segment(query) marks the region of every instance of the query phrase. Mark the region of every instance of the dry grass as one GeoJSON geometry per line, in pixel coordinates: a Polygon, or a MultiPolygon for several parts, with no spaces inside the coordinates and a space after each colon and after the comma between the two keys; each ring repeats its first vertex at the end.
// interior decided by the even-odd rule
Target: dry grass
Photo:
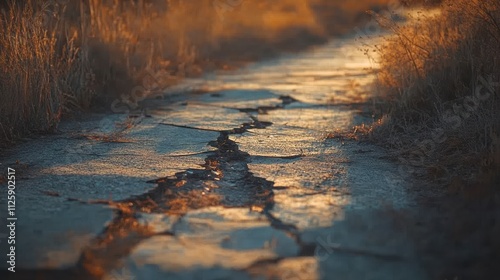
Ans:
{"type": "Polygon", "coordinates": [[[59,35],[65,32],[63,23],[59,20],[60,16],[64,11],[62,7],[50,7],[46,5],[37,4],[33,1],[26,1],[22,6],[16,1],[11,1],[11,8],[0,15],[0,80],[0,94],[1,98],[0,123],[0,139],[10,140],[29,131],[47,130],[55,128],[64,108],[70,104],[85,104],[93,94],[85,84],[91,81],[91,74],[85,56],[79,54],[75,42],[76,34],[70,34],[62,39],[59,35]]]}
{"type": "Polygon", "coordinates": [[[460,181],[466,184],[480,179],[477,174],[484,174],[484,170],[493,170],[499,167],[492,149],[498,144],[498,133],[500,126],[500,104],[498,87],[492,86],[486,89],[485,80],[500,81],[500,56],[498,50],[500,39],[500,3],[494,0],[474,1],[458,0],[460,1],[445,1],[442,6],[441,14],[435,18],[427,18],[423,15],[412,26],[402,26],[381,18],[381,22],[396,33],[383,48],[379,49],[381,56],[381,69],[378,80],[380,93],[379,108],[384,115],[376,125],[371,135],[375,140],[391,149],[400,160],[414,167],[411,171],[426,170],[430,174],[446,183],[460,181]]]}
{"type": "Polygon", "coordinates": [[[379,96],[377,102],[381,117],[368,133],[376,142],[385,146],[401,161],[400,170],[404,172],[408,171],[440,184],[447,195],[438,197],[430,187],[422,188],[422,202],[426,209],[418,213],[417,223],[410,219],[412,224],[422,224],[413,230],[419,243],[417,247],[430,277],[437,279],[486,279],[492,275],[498,275],[499,247],[498,237],[500,232],[499,222],[500,182],[500,99],[498,86],[486,87],[484,80],[500,81],[500,41],[500,2],[496,0],[452,0],[443,2],[440,15],[433,19],[423,17],[412,26],[399,26],[392,22],[379,19],[396,33],[381,50],[381,70],[378,77],[379,96]]]}

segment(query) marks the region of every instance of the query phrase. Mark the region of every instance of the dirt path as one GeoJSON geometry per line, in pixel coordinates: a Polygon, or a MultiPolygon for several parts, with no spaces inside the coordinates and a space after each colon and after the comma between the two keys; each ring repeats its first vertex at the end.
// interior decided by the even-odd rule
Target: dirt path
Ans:
{"type": "Polygon", "coordinates": [[[407,212],[418,211],[405,183],[409,178],[400,174],[396,165],[386,160],[384,152],[376,147],[351,141],[329,137],[331,132],[346,130],[366,119],[363,113],[373,75],[369,61],[358,48],[360,43],[346,37],[298,55],[286,55],[274,60],[256,63],[238,71],[207,75],[202,79],[188,80],[173,91],[189,87],[205,93],[169,94],[163,99],[147,100],[143,113],[134,115],[94,115],[84,121],[70,121],[63,124],[59,135],[45,137],[21,145],[2,161],[2,168],[15,167],[17,174],[18,229],[17,268],[48,277],[73,274],[109,279],[427,279],[416,256],[413,240],[402,222],[407,212]]]}

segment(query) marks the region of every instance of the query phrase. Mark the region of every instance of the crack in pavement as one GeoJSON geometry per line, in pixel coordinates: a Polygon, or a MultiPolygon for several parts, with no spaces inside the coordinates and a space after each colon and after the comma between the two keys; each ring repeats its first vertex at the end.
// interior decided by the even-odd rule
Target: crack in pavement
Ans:
{"type": "MultiPolygon", "coordinates": [[[[120,260],[128,255],[133,248],[142,241],[153,236],[162,235],[168,235],[175,236],[175,232],[164,232],[153,234],[148,227],[139,223],[136,214],[141,212],[146,213],[159,213],[178,216],[177,224],[188,211],[213,206],[236,207],[247,207],[252,211],[258,212],[264,215],[269,222],[271,227],[284,232],[295,240],[299,248],[299,256],[312,256],[316,247],[314,243],[302,243],[298,229],[295,225],[285,223],[271,214],[274,204],[273,182],[253,175],[249,170],[248,164],[251,156],[246,152],[240,150],[236,142],[230,139],[229,135],[246,133],[249,129],[265,129],[273,124],[269,122],[261,122],[255,116],[249,115],[251,122],[243,123],[239,127],[224,131],[218,131],[220,134],[217,140],[209,142],[209,146],[216,147],[215,151],[207,152],[204,164],[199,165],[205,169],[190,169],[177,173],[173,176],[147,181],[151,183],[158,183],[157,187],[147,193],[125,200],[113,203],[118,209],[116,218],[90,246],[84,250],[76,268],[89,277],[100,279],[108,272],[116,268],[120,260]]],[[[273,109],[283,109],[287,105],[298,101],[290,97],[286,96],[279,98],[284,102],[273,109]]],[[[163,125],[192,129],[210,131],[214,130],[167,123],[159,123],[163,125]]],[[[295,159],[305,155],[294,155],[283,157],[271,157],[285,159],[295,159]]],[[[252,265],[247,269],[257,266],[259,262],[252,265]]],[[[281,257],[272,261],[280,261],[281,257]]],[[[261,263],[269,262],[262,259],[261,263]]]]}
{"type": "Polygon", "coordinates": [[[248,165],[250,155],[244,151],[240,151],[238,145],[228,137],[232,134],[241,134],[250,129],[264,129],[273,124],[269,122],[261,122],[256,118],[252,117],[252,122],[244,123],[240,127],[225,131],[220,131],[218,139],[207,144],[218,148],[205,158],[205,164],[200,164],[205,169],[190,169],[177,173],[173,176],[150,181],[159,185],[147,193],[125,200],[114,202],[99,201],[94,203],[107,204],[116,208],[116,217],[90,245],[84,249],[76,266],[65,271],[70,275],[81,275],[82,279],[101,279],[108,272],[116,268],[120,260],[128,255],[140,242],[153,236],[162,235],[169,235],[176,236],[174,232],[153,233],[147,225],[141,225],[138,220],[137,213],[160,213],[170,215],[182,216],[190,210],[219,205],[226,207],[247,207],[260,210],[268,217],[273,227],[284,229],[283,223],[274,217],[267,211],[273,207],[273,182],[253,175],[249,170],[248,165]]]}
{"type": "MultiPolygon", "coordinates": [[[[121,260],[129,255],[132,250],[141,242],[155,236],[166,235],[175,237],[175,230],[154,233],[150,227],[139,222],[139,213],[158,213],[179,217],[175,223],[181,222],[183,216],[191,210],[214,206],[248,208],[265,216],[271,227],[284,232],[294,240],[299,249],[296,256],[279,257],[267,259],[260,259],[241,271],[250,273],[253,269],[290,258],[314,256],[320,244],[303,241],[296,225],[283,222],[271,213],[274,206],[274,182],[255,176],[250,171],[248,165],[252,157],[261,158],[294,159],[303,157],[303,154],[288,156],[260,156],[241,151],[237,143],[229,138],[230,135],[243,134],[252,129],[265,129],[274,123],[259,121],[257,117],[248,114],[252,121],[244,123],[233,129],[222,131],[168,123],[159,123],[163,125],[220,133],[218,138],[207,144],[217,149],[196,154],[207,154],[204,164],[199,164],[204,169],[189,169],[179,172],[172,176],[149,181],[147,183],[157,183],[157,187],[144,194],[120,201],[78,201],[84,203],[106,204],[116,209],[116,217],[82,252],[76,266],[63,271],[69,275],[78,275],[82,279],[101,279],[108,273],[119,266],[121,260]]],[[[322,247],[322,249],[343,253],[369,256],[389,260],[399,260],[398,256],[384,255],[366,251],[336,246],[322,247]]],[[[282,105],[273,106],[273,110],[284,109],[286,105],[298,101],[289,97],[284,97],[282,105]]],[[[304,195],[315,195],[323,192],[312,192],[304,195]]],[[[247,112],[260,112],[261,107],[247,112]]],[[[195,154],[186,154],[175,157],[189,156],[195,154]]],[[[53,273],[49,271],[43,275],[53,273]]]]}

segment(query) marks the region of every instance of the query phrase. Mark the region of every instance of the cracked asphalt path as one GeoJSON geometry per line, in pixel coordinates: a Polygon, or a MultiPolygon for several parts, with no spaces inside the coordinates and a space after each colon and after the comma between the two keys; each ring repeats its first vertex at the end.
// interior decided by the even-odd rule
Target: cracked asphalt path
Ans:
{"type": "Polygon", "coordinates": [[[341,139],[330,139],[329,133],[346,130],[366,119],[363,114],[374,70],[353,39],[347,37],[299,54],[284,55],[274,60],[256,63],[237,71],[208,74],[201,79],[187,80],[171,92],[180,91],[185,87],[197,90],[181,94],[166,94],[163,99],[145,100],[143,113],[132,115],[93,115],[82,121],[67,121],[60,126],[61,133],[30,141],[19,146],[2,160],[2,165],[16,168],[18,176],[18,268],[41,277],[71,277],[88,279],[427,279],[416,255],[412,239],[401,222],[414,205],[414,200],[405,183],[410,178],[401,175],[396,164],[386,161],[384,152],[377,147],[341,139]]]}

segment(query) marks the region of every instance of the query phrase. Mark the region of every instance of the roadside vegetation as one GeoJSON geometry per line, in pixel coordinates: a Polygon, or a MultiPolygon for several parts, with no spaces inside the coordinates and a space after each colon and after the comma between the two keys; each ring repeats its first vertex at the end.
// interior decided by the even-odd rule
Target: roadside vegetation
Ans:
{"type": "Polygon", "coordinates": [[[127,107],[137,107],[137,101],[129,98],[132,93],[137,97],[161,90],[188,76],[195,76],[214,69],[230,69],[246,62],[274,55],[284,50],[293,51],[326,41],[329,35],[346,31],[363,18],[364,11],[385,3],[389,0],[364,0],[349,4],[344,1],[310,0],[250,1],[210,0],[192,1],[170,0],[135,0],[123,1],[101,0],[71,1],[60,0],[42,1],[29,0],[23,1],[8,0],[0,3],[0,147],[5,147],[19,139],[35,132],[49,132],[57,130],[57,125],[63,116],[99,106],[109,110],[109,104],[118,99],[127,107]]]}
{"type": "Polygon", "coordinates": [[[439,16],[433,17],[422,15],[411,25],[402,25],[383,18],[378,19],[381,24],[393,31],[395,35],[387,39],[387,44],[379,48],[381,69],[378,75],[377,86],[379,93],[376,104],[380,118],[372,128],[371,135],[372,139],[388,148],[394,156],[407,165],[407,169],[416,174],[445,184],[455,191],[476,192],[485,193],[487,186],[499,187],[500,153],[500,51],[500,2],[493,0],[457,0],[442,2],[439,16]]]}
{"type": "MultiPolygon", "coordinates": [[[[418,197],[418,203],[425,207],[425,211],[419,211],[406,225],[407,233],[413,236],[423,263],[432,279],[487,279],[499,274],[500,244],[498,237],[500,233],[500,67],[500,2],[496,0],[446,0],[441,3],[438,14],[432,18],[427,11],[414,19],[413,24],[401,24],[386,18],[378,18],[379,22],[393,32],[394,36],[388,37],[385,45],[377,48],[380,56],[380,68],[376,82],[378,93],[374,100],[376,120],[375,125],[358,127],[359,135],[383,146],[401,163],[400,168],[401,173],[409,172],[422,179],[423,184],[415,187],[418,197]]],[[[396,174],[393,182],[402,182],[396,174]]]]}

